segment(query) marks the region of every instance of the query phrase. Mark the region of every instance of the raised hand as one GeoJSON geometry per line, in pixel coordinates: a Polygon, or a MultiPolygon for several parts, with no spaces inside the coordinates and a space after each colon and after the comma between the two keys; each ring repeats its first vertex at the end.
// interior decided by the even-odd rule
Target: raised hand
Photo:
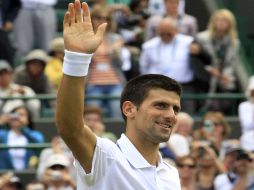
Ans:
{"type": "Polygon", "coordinates": [[[93,29],[89,9],[87,3],[83,2],[81,6],[81,4],[79,0],[75,0],[75,3],[69,3],[68,8],[68,10],[65,15],[63,24],[64,32],[63,32],[65,48],[70,51],[85,53],[92,53],[95,51],[102,41],[103,37],[107,24],[105,23],[99,25],[97,29],[93,29]]]}

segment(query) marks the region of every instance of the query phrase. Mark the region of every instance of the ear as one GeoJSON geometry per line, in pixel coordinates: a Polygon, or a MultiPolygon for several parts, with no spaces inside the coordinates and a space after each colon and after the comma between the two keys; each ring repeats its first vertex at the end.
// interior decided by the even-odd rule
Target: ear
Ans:
{"type": "Polygon", "coordinates": [[[135,115],[136,111],[136,107],[133,103],[129,101],[125,101],[122,106],[122,110],[124,115],[128,118],[133,118],[135,115]]]}

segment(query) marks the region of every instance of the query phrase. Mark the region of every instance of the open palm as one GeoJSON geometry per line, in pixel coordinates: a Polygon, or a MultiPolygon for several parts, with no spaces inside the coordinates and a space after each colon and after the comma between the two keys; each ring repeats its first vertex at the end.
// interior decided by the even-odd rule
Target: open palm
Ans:
{"type": "Polygon", "coordinates": [[[87,3],[83,2],[81,7],[81,4],[79,0],[75,0],[75,3],[69,3],[68,10],[65,15],[63,24],[64,30],[64,40],[65,48],[70,51],[85,53],[92,53],[95,51],[102,41],[104,32],[105,32],[106,27],[106,23],[100,25],[96,31],[98,32],[94,33],[89,10],[87,3]]]}

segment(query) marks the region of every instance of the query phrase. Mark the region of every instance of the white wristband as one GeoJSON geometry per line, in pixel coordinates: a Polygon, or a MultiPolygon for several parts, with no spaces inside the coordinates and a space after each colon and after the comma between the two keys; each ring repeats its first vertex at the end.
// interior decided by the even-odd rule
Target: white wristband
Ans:
{"type": "Polygon", "coordinates": [[[67,75],[80,77],[85,76],[87,75],[92,56],[94,54],[79,53],[66,50],[65,49],[65,53],[63,65],[63,73],[67,75]]]}

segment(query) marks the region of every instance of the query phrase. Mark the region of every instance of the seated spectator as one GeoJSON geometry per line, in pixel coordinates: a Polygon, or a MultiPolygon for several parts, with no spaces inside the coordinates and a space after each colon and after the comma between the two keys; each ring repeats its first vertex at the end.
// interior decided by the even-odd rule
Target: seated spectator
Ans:
{"type": "Polygon", "coordinates": [[[227,173],[221,174],[216,177],[214,183],[215,190],[250,190],[254,188],[254,178],[253,171],[250,170],[250,168],[252,160],[248,153],[241,149],[237,150],[233,149],[235,150],[228,150],[228,154],[234,152],[234,159],[227,173]]]}
{"type": "Polygon", "coordinates": [[[245,150],[254,152],[254,109],[254,76],[253,76],[249,79],[249,83],[245,93],[247,100],[239,104],[238,113],[238,114],[240,121],[242,132],[241,139],[240,137],[241,143],[241,145],[245,150]]]}
{"type": "MultiPolygon", "coordinates": [[[[39,163],[37,169],[36,175],[38,180],[42,180],[44,172],[45,172],[47,165],[46,167],[46,162],[48,158],[52,155],[57,154],[64,154],[71,164],[72,162],[73,164],[74,158],[71,152],[67,146],[62,139],[58,136],[55,136],[51,141],[51,146],[50,148],[46,148],[41,151],[39,158],[39,163]]],[[[75,173],[73,165],[69,165],[69,168],[68,168],[71,173],[71,174],[73,177],[74,180],[75,178],[76,173],[75,173]]]]}
{"type": "Polygon", "coordinates": [[[192,142],[193,136],[193,131],[194,119],[187,113],[183,112],[179,112],[177,116],[178,120],[177,123],[177,127],[175,129],[175,133],[182,135],[187,138],[187,139],[189,143],[192,142]]]}
{"type": "Polygon", "coordinates": [[[3,190],[22,190],[23,185],[19,177],[15,176],[12,172],[8,172],[3,174],[0,176],[0,189],[3,190]]]}
{"type": "MultiPolygon", "coordinates": [[[[239,50],[240,44],[236,27],[236,21],[234,15],[230,11],[225,9],[221,9],[214,12],[209,21],[208,28],[204,31],[197,34],[196,39],[203,49],[210,55],[212,60],[210,66],[206,68],[211,76],[209,88],[209,93],[216,93],[237,92],[238,89],[236,71],[236,67],[239,54],[239,50]]],[[[206,102],[207,109],[215,111],[221,111],[226,114],[230,113],[232,105],[232,100],[228,100],[210,100],[206,102]]]]}
{"type": "Polygon", "coordinates": [[[189,155],[185,155],[187,156],[180,157],[176,160],[176,164],[179,172],[179,174],[181,185],[181,189],[184,190],[199,190],[197,189],[196,178],[196,159],[189,155]]]}
{"type": "Polygon", "coordinates": [[[206,145],[199,144],[201,145],[197,145],[193,146],[193,149],[192,154],[197,161],[197,177],[196,175],[197,188],[195,188],[199,190],[203,189],[208,190],[212,190],[214,189],[214,185],[213,185],[215,177],[219,174],[225,172],[225,168],[222,162],[218,157],[215,151],[215,149],[206,145]]]}
{"type": "Polygon", "coordinates": [[[107,138],[113,141],[114,142],[116,141],[116,137],[113,133],[105,131],[105,127],[102,120],[102,111],[99,107],[90,105],[91,106],[86,106],[84,110],[84,114],[83,114],[85,126],[86,124],[97,136],[107,138]]]}
{"type": "Polygon", "coordinates": [[[52,40],[50,44],[50,53],[49,53],[51,57],[49,61],[47,63],[45,69],[45,73],[47,77],[51,83],[54,88],[54,89],[56,92],[60,84],[62,77],[62,66],[64,55],[64,42],[62,37],[60,37],[52,40]]]}
{"type": "Polygon", "coordinates": [[[230,129],[229,125],[224,116],[223,113],[219,112],[207,112],[203,117],[201,123],[201,127],[197,129],[194,133],[194,141],[197,141],[202,143],[203,144],[211,145],[215,148],[217,152],[222,151],[223,143],[225,142],[226,138],[230,131],[230,129]]]}
{"type": "Polygon", "coordinates": [[[158,25],[163,17],[169,17],[175,20],[176,20],[179,32],[179,33],[191,36],[195,36],[198,30],[198,26],[196,18],[190,15],[184,13],[180,14],[179,10],[179,6],[180,0],[164,0],[164,4],[166,12],[163,16],[157,16],[159,15],[151,16],[147,21],[146,26],[146,30],[145,35],[146,35],[145,39],[148,40],[156,36],[157,34],[157,29],[158,25]]]}
{"type": "MultiPolygon", "coordinates": [[[[12,68],[10,66],[6,61],[0,60],[0,97],[17,97],[24,96],[33,97],[36,95],[34,91],[29,87],[28,86],[24,86],[14,83],[12,78],[13,72],[12,68]]],[[[40,101],[36,99],[26,100],[25,101],[18,99],[14,99],[16,100],[5,100],[7,101],[0,100],[0,113],[7,113],[15,107],[23,105],[27,106],[33,115],[33,117],[37,117],[39,116],[40,108],[40,101]]]]}
{"type": "MultiPolygon", "coordinates": [[[[0,123],[4,126],[0,130],[0,142],[9,146],[25,146],[31,143],[43,143],[44,139],[43,134],[38,131],[34,130],[32,121],[32,117],[28,109],[23,106],[14,108],[10,113],[4,114],[0,116],[0,123]]],[[[21,170],[29,168],[35,167],[34,163],[30,162],[36,156],[37,156],[33,150],[20,148],[16,149],[12,149],[1,150],[0,153],[1,160],[0,165],[0,169],[10,169],[21,170]]]]}
{"type": "Polygon", "coordinates": [[[160,143],[160,149],[159,149],[162,154],[162,156],[168,158],[172,160],[176,160],[180,157],[183,157],[190,154],[190,143],[192,139],[192,126],[194,121],[193,120],[190,115],[184,112],[180,112],[177,116],[177,122],[173,130],[170,138],[168,142],[162,143],[160,143]]]}
{"type": "Polygon", "coordinates": [[[53,92],[52,86],[50,84],[47,77],[44,73],[45,66],[48,61],[48,57],[46,53],[44,51],[40,50],[32,50],[25,58],[25,64],[20,66],[15,69],[14,78],[14,80],[17,84],[24,85],[28,86],[34,90],[36,94],[48,94],[53,92]]]}
{"type": "Polygon", "coordinates": [[[71,176],[68,169],[70,163],[67,157],[62,154],[51,154],[46,161],[46,169],[43,175],[43,177],[42,181],[46,184],[47,188],[47,190],[55,189],[68,190],[74,190],[76,186],[76,185],[71,176]]]}

